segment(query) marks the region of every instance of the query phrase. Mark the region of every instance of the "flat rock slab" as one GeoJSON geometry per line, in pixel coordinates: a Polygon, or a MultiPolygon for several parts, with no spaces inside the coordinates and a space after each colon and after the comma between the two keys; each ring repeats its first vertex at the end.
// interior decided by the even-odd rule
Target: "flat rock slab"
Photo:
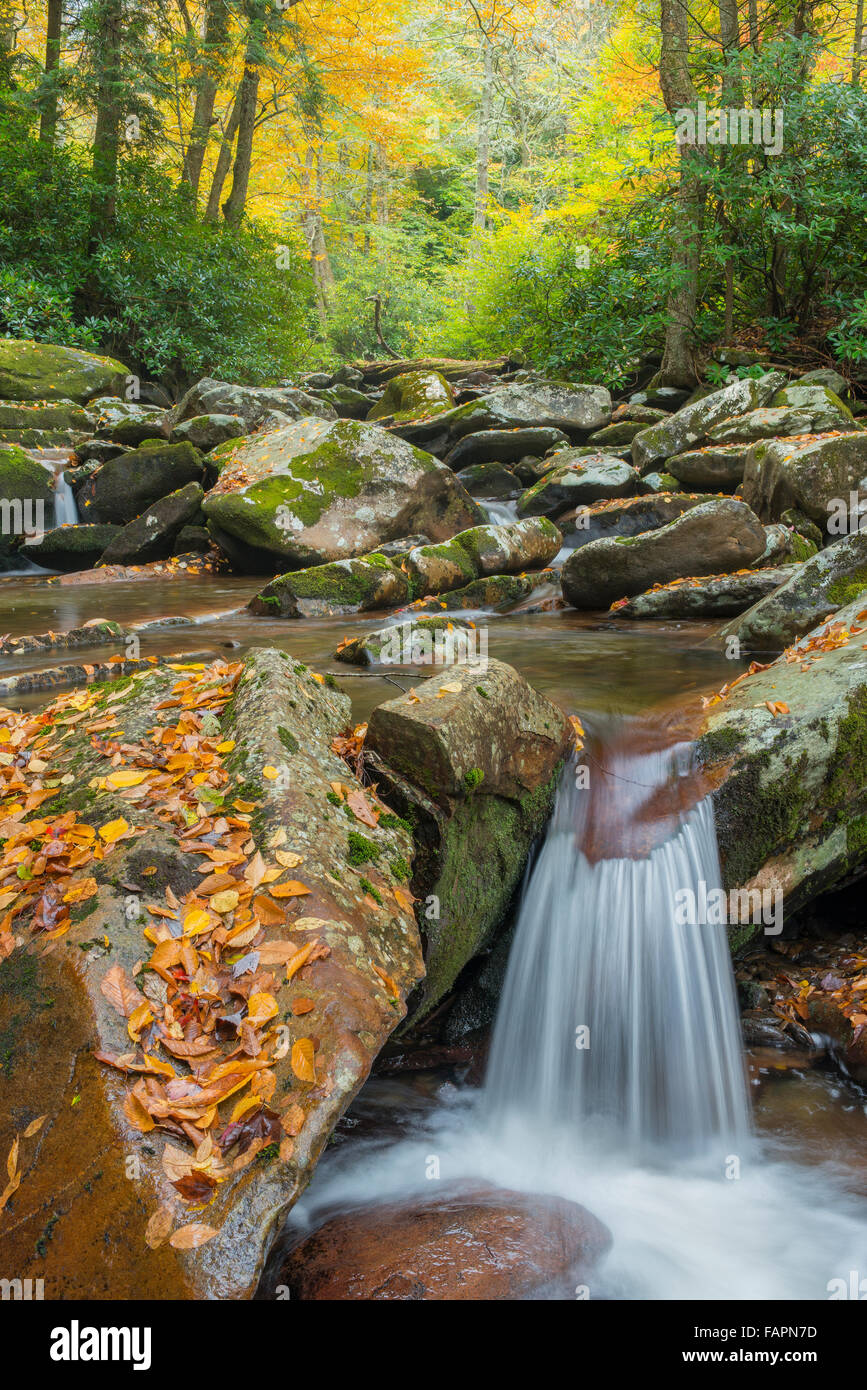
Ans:
{"type": "Polygon", "coordinates": [[[773,569],[750,570],[730,575],[716,575],[687,578],[657,587],[641,595],[614,603],[610,610],[613,615],[623,618],[680,618],[729,617],[742,613],[753,604],[773,593],[790,578],[797,567],[786,566],[773,569]]]}

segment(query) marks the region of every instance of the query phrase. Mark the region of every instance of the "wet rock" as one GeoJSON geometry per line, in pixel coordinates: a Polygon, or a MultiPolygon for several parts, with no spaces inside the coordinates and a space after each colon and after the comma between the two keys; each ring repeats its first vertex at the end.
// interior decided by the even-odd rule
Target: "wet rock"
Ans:
{"type": "Polygon", "coordinates": [[[729,617],[736,616],[760,600],[772,594],[791,577],[796,567],[782,566],[749,571],[743,574],[705,576],[674,581],[632,598],[615,603],[610,611],[619,617],[631,619],[729,617]]]}
{"type": "Polygon", "coordinates": [[[622,536],[628,537],[659,528],[674,520],[685,512],[711,499],[705,495],[680,493],[671,493],[610,500],[574,509],[558,517],[557,524],[566,545],[576,549],[598,539],[622,536]]]}
{"type": "Polygon", "coordinates": [[[0,399],[22,401],[69,400],[84,404],[97,395],[122,391],[125,385],[128,370],[118,361],[74,348],[25,340],[6,338],[0,340],[0,399]]]}
{"type": "Polygon", "coordinates": [[[215,413],[190,417],[171,428],[170,443],[188,442],[202,453],[207,454],[219,445],[244,436],[248,431],[242,416],[215,413]]]}
{"type": "Polygon", "coordinates": [[[493,575],[505,575],[544,568],[559,553],[563,538],[555,525],[545,518],[530,518],[516,523],[475,527],[460,533],[447,542],[416,548],[406,556],[403,566],[409,578],[413,597],[436,595],[464,587],[474,580],[493,575]]]}
{"type": "Polygon", "coordinates": [[[428,617],[416,617],[408,614],[404,619],[377,630],[365,633],[353,639],[345,638],[333,654],[336,659],[347,664],[366,666],[381,664],[395,666],[449,665],[462,658],[466,659],[474,638],[475,624],[459,618],[450,618],[448,614],[428,617]]]}
{"type": "Polygon", "coordinates": [[[294,1299],[400,1301],[526,1300],[544,1289],[546,1296],[574,1297],[575,1284],[585,1279],[611,1244],[610,1232],[593,1216],[577,1204],[561,1198],[512,1192],[502,1188],[452,1188],[432,1196],[427,1193],[333,1217],[290,1253],[278,1276],[294,1299]]]}
{"type": "Polygon", "coordinates": [[[31,535],[54,523],[54,495],[49,472],[20,448],[14,445],[1,445],[0,450],[0,563],[0,568],[15,568],[15,542],[18,537],[31,535]]]}
{"type": "Polygon", "coordinates": [[[867,534],[856,533],[829,546],[798,567],[783,587],[751,608],[736,622],[723,631],[725,636],[736,636],[745,649],[765,652],[782,650],[825,618],[862,596],[867,607],[867,534]]]}
{"type": "Polygon", "coordinates": [[[163,408],[129,402],[116,397],[102,396],[92,401],[89,408],[95,416],[96,433],[98,437],[111,441],[129,448],[134,448],[145,441],[162,438],[167,413],[163,408]]]}
{"type": "Polygon", "coordinates": [[[783,373],[771,372],[760,378],[739,381],[679,409],[665,421],[650,426],[635,437],[632,446],[632,460],[642,472],[649,471],[653,465],[683,453],[704,442],[713,426],[726,419],[764,406],[784,382],[783,373]]]}
{"type": "Polygon", "coordinates": [[[440,372],[421,370],[396,375],[388,383],[381,399],[370,408],[366,418],[372,422],[388,418],[397,422],[426,418],[452,409],[455,403],[454,392],[440,372]]]}
{"type": "Polygon", "coordinates": [[[261,616],[293,618],[388,609],[405,602],[409,596],[409,582],[405,573],[382,554],[375,552],[369,555],[306,568],[276,577],[249,604],[250,611],[261,616]]]}
{"type": "Polygon", "coordinates": [[[353,419],[366,419],[371,403],[370,397],[361,391],[347,384],[337,383],[327,389],[317,392],[318,397],[333,409],[338,418],[353,419]]]}
{"type": "Polygon", "coordinates": [[[192,482],[157,501],[124,527],[108,544],[100,561],[107,565],[127,565],[165,559],[176,552],[176,540],[182,528],[198,514],[205,494],[199,483],[192,482]]]}
{"type": "Polygon", "coordinates": [[[181,422],[205,415],[217,414],[242,417],[248,431],[256,430],[271,411],[279,411],[293,421],[312,416],[331,421],[336,418],[334,410],[324,402],[305,392],[290,386],[253,387],[237,385],[205,377],[189,390],[167,418],[166,429],[169,434],[181,422]]]}
{"type": "Polygon", "coordinates": [[[21,548],[21,555],[46,568],[63,572],[73,572],[90,568],[97,563],[107,546],[122,533],[123,528],[114,524],[98,523],[65,525],[48,531],[39,537],[25,541],[21,548]]]}
{"type": "Polygon", "coordinates": [[[307,418],[291,426],[250,439],[235,449],[203,504],[213,536],[234,562],[250,572],[272,572],[351,558],[375,550],[380,543],[420,532],[440,541],[484,518],[484,513],[459,484],[451,470],[427,454],[376,426],[354,421],[327,422],[307,418]]]}
{"type": "Polygon", "coordinates": [[[4,1253],[17,1277],[45,1277],[45,1298],[243,1298],[252,1295],[280,1220],[304,1188],[339,1116],[363,1084],[380,1047],[404,1014],[406,996],[421,973],[418,934],[411,907],[396,897],[389,865],[412,857],[411,837],[398,822],[362,828],[378,862],[357,865],[350,822],[327,799],[332,781],[363,794],[352,771],[330,748],[349,720],[349,703],[282,652],[253,650],[239,668],[216,664],[181,702],[198,674],[161,668],[137,674],[126,689],[106,691],[125,759],[135,745],[139,767],[160,769],[170,743],[156,759],[150,730],[184,724],[198,744],[234,743],[231,753],[212,753],[208,789],[170,773],[166,796],[141,796],[142,788],[112,789],[105,779],[119,770],[110,751],[79,722],[50,760],[60,773],[74,766],[74,781],[27,818],[30,839],[37,819],[75,812],[66,823],[102,828],[123,817],[132,832],[104,844],[64,885],[95,879],[75,905],[67,931],[51,943],[30,918],[14,922],[20,942],[0,965],[0,1030],[6,1040],[0,1141],[4,1154],[31,1119],[48,1116],[35,1140],[21,1140],[21,1184],[0,1216],[4,1253]],[[187,962],[206,986],[208,1002],[185,1021],[186,1035],[173,1037],[166,1019],[187,1009],[172,973],[150,965],[157,941],[172,938],[166,921],[128,910],[131,900],[169,904],[168,887],[176,894],[187,962]],[[230,832],[239,848],[237,864],[210,863],[211,876],[233,878],[239,906],[217,899],[197,870],[230,832]],[[204,1244],[172,1244],[175,1231],[200,1222],[217,1232],[204,1244]],[[324,949],[286,979],[290,951],[316,942],[324,949]],[[285,883],[300,878],[308,890],[302,901],[276,893],[271,867],[285,883]],[[232,1111],[243,1095],[253,1097],[240,1133],[230,1129],[232,1111]],[[141,995],[161,1024],[124,1016],[141,995]],[[154,1060],[137,1105],[130,1093],[143,1074],[125,1066],[146,1067],[144,1053],[154,1060]],[[208,829],[219,818],[222,796],[232,824],[223,836],[208,829]],[[306,1038],[308,1063],[292,1068],[293,1047],[306,1038]],[[214,1142],[210,1163],[195,1157],[206,1133],[214,1142]],[[277,855],[299,854],[292,870],[277,855]],[[211,1048],[184,1046],[195,1035],[211,1048]],[[255,930],[244,946],[247,913],[255,930]],[[269,781],[269,767],[287,772],[269,781]]]}
{"type": "Polygon", "coordinates": [[[550,427],[564,432],[570,440],[581,439],[609,422],[612,408],[610,394],[604,387],[535,381],[500,386],[487,395],[444,413],[429,421],[396,427],[404,437],[445,456],[464,436],[481,431],[499,431],[534,427],[550,427]]]}
{"type": "Polygon", "coordinates": [[[445,457],[447,465],[457,471],[472,465],[491,463],[504,464],[519,460],[527,456],[541,456],[556,448],[569,446],[569,438],[562,430],[551,427],[480,430],[467,435],[458,441],[445,457]]]}
{"type": "Polygon", "coordinates": [[[533,574],[509,575],[498,575],[476,580],[461,588],[424,600],[418,600],[412,604],[412,613],[469,611],[492,612],[509,611],[536,593],[545,594],[550,591],[557,578],[556,572],[549,568],[533,574]]]}
{"type": "Polygon", "coordinates": [[[850,492],[857,491],[861,480],[867,475],[867,432],[850,433],[802,439],[781,439],[754,445],[749,450],[745,466],[743,490],[743,498],[765,522],[778,521],[785,509],[796,508],[825,530],[835,504],[841,500],[847,505],[850,492]]]}
{"type": "Polygon", "coordinates": [[[497,660],[451,667],[446,678],[438,675],[415,688],[415,697],[404,695],[376,707],[369,721],[364,757],[374,779],[388,788],[387,799],[415,825],[418,851],[412,881],[414,895],[440,914],[424,914],[426,979],[412,1002],[416,1019],[429,1012],[450,988],[465,965],[489,944],[502,922],[512,895],[521,879],[531,843],[547,821],[559,769],[571,743],[571,730],[563,712],[535,691],[517,671],[497,660]]]}
{"type": "Polygon", "coordinates": [[[143,445],[108,461],[84,484],[77,495],[79,515],[85,522],[108,522],[125,525],[140,515],[157,501],[189,483],[203,483],[203,469],[200,454],[189,444],[152,443],[143,445]]]}
{"type": "Polygon", "coordinates": [[[670,458],[666,464],[666,470],[683,486],[720,492],[732,492],[743,480],[747,449],[743,444],[728,445],[711,445],[670,458]]]}
{"type": "Polygon", "coordinates": [[[12,656],[51,649],[67,649],[83,646],[116,645],[126,634],[125,629],[113,620],[93,619],[79,627],[62,631],[25,635],[19,637],[7,636],[0,639],[0,653],[12,656]]]}
{"type": "Polygon", "coordinates": [[[504,499],[516,497],[522,488],[516,475],[500,464],[491,462],[470,465],[456,472],[457,479],[466,489],[471,496],[489,499],[504,499]]]}
{"type": "Polygon", "coordinates": [[[655,583],[665,583],[703,573],[727,573],[751,566],[765,550],[765,531],[748,506],[738,499],[723,498],[702,503],[661,528],[629,538],[599,539],[573,552],[562,568],[563,595],[572,606],[583,609],[607,608],[613,601],[643,593],[655,583]]]}
{"type": "Polygon", "coordinates": [[[67,470],[67,473],[75,473],[77,479],[83,480],[99,466],[110,459],[117,457],[126,451],[123,446],[110,441],[93,438],[76,447],[75,456],[79,466],[67,470]],[[80,472],[86,467],[90,468],[87,473],[80,472]]]}
{"type": "Polygon", "coordinates": [[[524,493],[517,504],[519,517],[544,516],[555,518],[581,503],[590,504],[608,499],[631,496],[642,489],[638,472],[632,465],[603,453],[575,456],[569,449],[554,456],[556,462],[539,481],[524,493]]]}

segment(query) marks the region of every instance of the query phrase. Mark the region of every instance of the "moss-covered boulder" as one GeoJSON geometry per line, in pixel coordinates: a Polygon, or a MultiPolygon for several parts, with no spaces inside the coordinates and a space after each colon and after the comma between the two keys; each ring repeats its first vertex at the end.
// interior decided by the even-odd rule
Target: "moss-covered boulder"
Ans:
{"type": "Polygon", "coordinates": [[[431,370],[420,370],[397,375],[389,381],[380,400],[369,409],[366,417],[370,422],[389,418],[397,422],[426,418],[454,408],[455,402],[454,393],[450,385],[439,372],[431,370]]]}
{"type": "Polygon", "coordinates": [[[304,1189],[339,1117],[365,1081],[379,1049],[404,1015],[406,997],[423,972],[418,930],[404,882],[412,855],[411,835],[330,747],[350,719],[349,701],[282,652],[254,650],[240,664],[196,670],[149,669],[123,681],[63,696],[38,719],[6,713],[1,720],[15,737],[23,768],[5,769],[2,807],[5,914],[0,929],[0,1030],[3,1060],[0,1147],[8,1155],[18,1134],[18,1189],[7,1195],[0,1226],[5,1258],[16,1277],[44,1279],[45,1299],[238,1299],[252,1296],[284,1215],[304,1189]],[[368,825],[334,807],[336,783],[377,824],[368,825]],[[25,810],[18,789],[26,778],[36,804],[25,810]],[[40,769],[24,767],[25,750],[40,769]]]}
{"type": "Polygon", "coordinates": [[[90,403],[90,411],[95,417],[96,434],[98,438],[106,439],[129,448],[134,448],[146,441],[161,438],[168,412],[161,407],[124,400],[116,397],[101,396],[90,403]]]}
{"type": "MultiPolygon", "coordinates": [[[[707,708],[697,749],[711,781],[725,887],[763,890],[784,895],[786,912],[797,910],[813,897],[862,874],[867,866],[867,651],[863,648],[867,632],[857,617],[866,601],[863,597],[805,635],[767,668],[744,679],[721,701],[707,708]]],[[[736,946],[763,927],[743,924],[732,933],[736,946]]]]}
{"type": "Polygon", "coordinates": [[[128,368],[112,358],[95,355],[75,348],[3,337],[0,341],[0,399],[6,400],[47,402],[55,399],[84,403],[101,394],[118,393],[124,388],[128,368]]]}
{"type": "Polygon", "coordinates": [[[758,602],[722,632],[724,636],[736,636],[744,649],[765,652],[782,650],[811,629],[822,619],[853,602],[862,594],[867,607],[867,534],[857,533],[830,545],[798,567],[785,584],[774,593],[758,602]]]}
{"type": "Polygon", "coordinates": [[[335,659],[348,664],[366,666],[381,664],[392,666],[423,667],[435,664],[439,666],[449,665],[460,659],[467,659],[476,640],[476,626],[472,621],[443,614],[427,617],[418,617],[409,614],[383,628],[343,640],[333,654],[335,659]]]}
{"type": "Polygon", "coordinates": [[[59,447],[75,443],[94,429],[94,414],[71,401],[51,402],[0,402],[0,441],[38,448],[38,440],[46,440],[44,447],[59,447]]]}
{"type": "Polygon", "coordinates": [[[421,546],[410,551],[403,562],[415,597],[435,595],[461,588],[478,578],[537,570],[545,567],[559,553],[563,539],[557,527],[546,518],[533,517],[523,521],[500,525],[488,525],[471,528],[438,545],[421,546]]]}
{"type": "Polygon", "coordinates": [[[106,523],[91,524],[71,524],[52,529],[22,544],[20,554],[42,567],[67,573],[88,569],[95,565],[111,542],[122,533],[123,528],[118,525],[106,523]]]}
{"type": "Polygon", "coordinates": [[[727,573],[752,566],[766,548],[765,530],[747,505],[736,498],[720,498],[700,504],[661,528],[629,538],[600,539],[572,552],[562,569],[563,593],[568,603],[579,609],[606,608],[616,600],[642,593],[656,584],[707,573],[727,573]]]}
{"type": "Polygon", "coordinates": [[[279,412],[292,420],[313,417],[332,419],[337,417],[331,406],[302,390],[289,386],[271,386],[255,387],[238,385],[210,378],[204,378],[186,392],[179,403],[168,413],[165,430],[169,435],[177,425],[184,421],[205,415],[217,414],[242,417],[248,431],[257,429],[271,412],[279,412]]]}
{"type": "Polygon", "coordinates": [[[814,381],[809,382],[802,379],[781,389],[772,399],[771,406],[787,408],[805,412],[810,415],[814,433],[836,429],[847,431],[857,428],[851,411],[836,392],[827,385],[814,381]]]}
{"type": "Polygon", "coordinates": [[[460,439],[480,431],[499,431],[529,428],[553,428],[565,433],[571,441],[581,440],[610,421],[612,408],[610,393],[602,386],[539,381],[531,381],[498,387],[484,396],[424,421],[393,426],[403,437],[446,457],[460,439]]]}
{"type": "Polygon", "coordinates": [[[692,577],[656,587],[642,594],[615,602],[610,611],[614,616],[630,619],[724,618],[736,616],[760,600],[772,594],[792,576],[798,566],[782,566],[775,568],[757,569],[735,574],[692,577]]]}
{"type": "Polygon", "coordinates": [[[604,538],[629,537],[664,526],[691,509],[712,499],[704,494],[691,494],[675,492],[604,501],[572,509],[557,518],[557,527],[561,531],[565,546],[576,549],[593,541],[604,538]]]}
{"type": "Polygon", "coordinates": [[[639,473],[631,464],[603,453],[573,456],[573,451],[567,450],[553,456],[556,462],[537,483],[525,491],[519,500],[517,510],[520,517],[545,516],[553,519],[579,504],[590,504],[604,500],[635,495],[642,487],[639,473]]]}
{"type": "Polygon", "coordinates": [[[333,562],[298,570],[276,577],[248,604],[251,612],[264,616],[294,618],[387,609],[406,602],[409,596],[409,582],[403,570],[381,554],[375,552],[366,556],[333,562]]]}
{"type": "Polygon", "coordinates": [[[199,514],[205,493],[199,483],[192,482],[158,500],[125,526],[108,544],[101,558],[103,565],[120,565],[141,564],[167,558],[176,552],[175,542],[182,528],[199,514]]]}
{"type": "Polygon", "coordinates": [[[388,787],[388,800],[415,824],[418,852],[411,885],[420,905],[419,921],[425,940],[426,981],[412,1002],[416,1019],[428,1013],[451,988],[464,966],[490,943],[504,919],[511,897],[521,880],[529,848],[547,821],[559,768],[571,742],[571,729],[562,711],[532,689],[514,668],[493,660],[478,666],[461,665],[416,687],[415,696],[404,695],[377,707],[370,718],[364,754],[375,780],[388,787]]]}
{"type": "Polygon", "coordinates": [[[781,372],[770,372],[761,378],[741,380],[683,406],[665,420],[650,426],[636,435],[632,443],[632,460],[642,472],[650,471],[655,465],[683,453],[704,442],[715,425],[731,417],[743,415],[767,404],[786,379],[781,372]]]}
{"type": "Polygon", "coordinates": [[[712,444],[669,458],[666,463],[666,470],[682,487],[719,492],[732,493],[742,483],[748,447],[745,443],[725,445],[712,444]]]}
{"type": "Polygon", "coordinates": [[[452,471],[429,455],[375,425],[354,421],[330,422],[309,418],[236,445],[203,505],[213,536],[236,564],[252,572],[286,571],[358,556],[376,550],[380,543],[419,532],[441,541],[485,518],[483,512],[457,481],[452,471]]]}
{"type": "Polygon", "coordinates": [[[151,442],[109,460],[84,483],[77,496],[80,517],[83,521],[106,522],[125,525],[140,515],[157,501],[191,482],[202,484],[204,473],[201,457],[190,443],[171,444],[151,442]]]}
{"type": "Polygon", "coordinates": [[[208,454],[218,446],[243,437],[247,432],[246,424],[240,416],[215,413],[191,417],[174,426],[170,435],[170,442],[188,442],[204,454],[208,454]]]}
{"type": "Polygon", "coordinates": [[[515,462],[527,456],[539,458],[555,449],[569,447],[569,438],[562,430],[552,427],[541,426],[509,429],[488,429],[476,431],[461,438],[447,454],[444,461],[457,472],[470,466],[491,463],[501,464],[515,462]]]}
{"type": "Polygon", "coordinates": [[[31,536],[53,525],[55,514],[51,474],[39,463],[15,445],[0,445],[0,569],[14,568],[18,563],[15,552],[17,538],[31,536]]]}
{"type": "Polygon", "coordinates": [[[593,433],[589,438],[589,443],[595,445],[601,452],[605,452],[608,446],[630,446],[636,435],[646,428],[646,421],[620,419],[593,433]]]}
{"type": "Polygon", "coordinates": [[[557,572],[550,568],[529,574],[495,575],[473,581],[463,587],[425,599],[416,600],[410,607],[413,614],[448,612],[508,612],[536,594],[547,595],[557,580],[557,572]]]}
{"type": "Polygon", "coordinates": [[[850,493],[859,489],[860,482],[867,474],[867,432],[851,432],[804,439],[779,439],[753,445],[748,452],[744,471],[743,498],[764,521],[777,522],[787,509],[796,508],[825,530],[840,501],[847,507],[850,493]]]}

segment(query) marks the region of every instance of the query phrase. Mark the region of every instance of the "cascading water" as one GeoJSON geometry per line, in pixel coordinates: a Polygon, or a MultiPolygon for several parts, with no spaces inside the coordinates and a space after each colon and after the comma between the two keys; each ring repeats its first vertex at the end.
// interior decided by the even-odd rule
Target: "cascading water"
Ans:
{"type": "Polygon", "coordinates": [[[514,523],[517,519],[517,500],[495,500],[489,499],[481,501],[481,505],[486,514],[487,523],[497,525],[514,523]]]}
{"type": "Polygon", "coordinates": [[[707,799],[664,823],[666,838],[639,857],[625,857],[645,833],[648,810],[667,781],[670,801],[689,771],[686,748],[629,755],[605,754],[606,768],[586,761],[564,773],[547,837],[525,886],[494,1034],[484,1105],[492,1124],[518,1114],[531,1131],[542,1135],[554,1124],[605,1132],[637,1156],[662,1146],[679,1152],[706,1150],[717,1140],[730,1147],[749,1132],[748,1106],[732,971],[724,925],[678,925],[678,894],[722,885],[712,811],[707,799]],[[600,829],[615,855],[600,858],[600,829]]]}

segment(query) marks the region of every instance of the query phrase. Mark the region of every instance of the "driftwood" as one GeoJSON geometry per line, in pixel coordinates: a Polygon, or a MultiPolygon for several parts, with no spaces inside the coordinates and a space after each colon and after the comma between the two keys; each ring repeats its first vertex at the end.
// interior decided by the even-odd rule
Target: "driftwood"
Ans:
{"type": "Polygon", "coordinates": [[[417,359],[395,359],[391,361],[355,360],[350,364],[363,374],[366,384],[372,386],[382,385],[395,376],[406,372],[422,370],[435,370],[451,381],[465,377],[470,372],[483,372],[495,376],[514,369],[520,364],[506,357],[488,360],[462,360],[434,357],[417,359]]]}

